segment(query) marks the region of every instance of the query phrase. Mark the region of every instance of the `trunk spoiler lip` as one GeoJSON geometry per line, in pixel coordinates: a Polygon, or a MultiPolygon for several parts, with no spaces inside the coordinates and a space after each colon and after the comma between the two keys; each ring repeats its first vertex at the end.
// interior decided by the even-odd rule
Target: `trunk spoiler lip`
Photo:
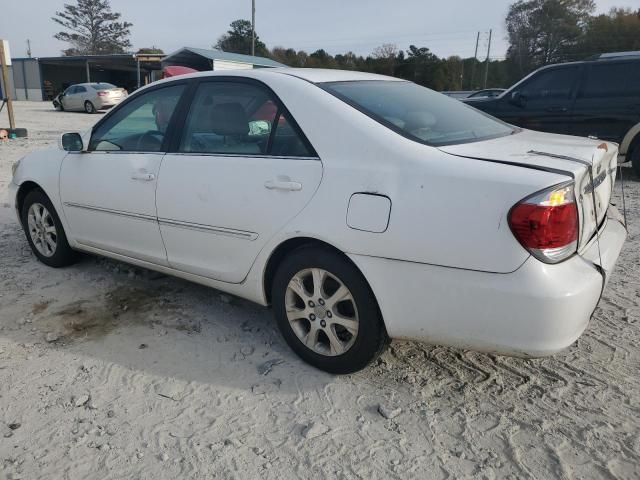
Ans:
{"type": "Polygon", "coordinates": [[[534,155],[551,157],[574,162],[579,163],[588,167],[592,167],[593,163],[582,159],[570,156],[539,151],[531,150],[526,153],[534,155]]]}
{"type": "MultiPolygon", "coordinates": [[[[492,163],[512,166],[558,174],[570,177],[575,180],[575,176],[573,172],[566,170],[556,168],[530,164],[512,161],[492,159],[488,158],[465,155],[458,154],[443,150],[440,150],[449,155],[455,156],[461,158],[476,160],[492,163]]],[[[581,163],[583,162],[575,158],[574,161],[578,161],[581,163]]],[[[549,155],[547,154],[539,153],[542,155],[549,155]]]]}

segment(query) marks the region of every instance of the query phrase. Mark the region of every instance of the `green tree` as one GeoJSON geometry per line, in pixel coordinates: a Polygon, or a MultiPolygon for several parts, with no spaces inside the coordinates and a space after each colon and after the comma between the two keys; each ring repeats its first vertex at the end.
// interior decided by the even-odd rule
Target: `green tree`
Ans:
{"type": "Polygon", "coordinates": [[[574,55],[578,60],[589,56],[602,53],[640,50],[640,9],[633,11],[629,9],[618,9],[614,8],[609,13],[591,17],[587,23],[584,36],[576,47],[574,55]]]}
{"type": "Polygon", "coordinates": [[[147,54],[164,54],[164,51],[157,47],[154,46],[150,47],[145,47],[138,49],[137,54],[142,54],[140,55],[147,54]]]}
{"type": "Polygon", "coordinates": [[[276,61],[277,61],[291,67],[302,67],[306,66],[308,55],[305,51],[297,51],[291,48],[278,47],[274,47],[270,52],[269,57],[276,61]]]}
{"type": "Polygon", "coordinates": [[[116,12],[112,12],[109,0],[77,0],[75,4],[64,4],[63,11],[57,11],[52,20],[66,29],[54,35],[56,39],[69,43],[70,47],[62,52],[66,55],[86,55],[124,53],[132,46],[129,39],[131,23],[124,21],[119,21],[121,14],[116,12]]]}
{"type": "Polygon", "coordinates": [[[510,6],[506,19],[509,44],[507,58],[510,64],[514,75],[520,77],[541,66],[567,60],[571,55],[582,36],[595,5],[593,0],[519,0],[510,6]]]}
{"type": "MultiPolygon", "coordinates": [[[[252,43],[252,26],[250,21],[240,19],[231,22],[229,30],[219,38],[214,48],[227,52],[251,55],[252,43]]],[[[256,56],[268,56],[269,52],[265,44],[261,41],[256,32],[255,43],[255,52],[256,56]]]]}
{"type": "Polygon", "coordinates": [[[319,49],[309,55],[307,66],[314,68],[338,68],[337,64],[334,58],[328,53],[323,49],[319,49]]]}

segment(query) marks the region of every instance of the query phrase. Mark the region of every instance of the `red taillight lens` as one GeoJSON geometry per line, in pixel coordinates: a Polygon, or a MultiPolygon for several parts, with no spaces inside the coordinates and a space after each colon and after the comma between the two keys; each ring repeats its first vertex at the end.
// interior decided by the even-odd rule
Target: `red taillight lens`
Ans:
{"type": "Polygon", "coordinates": [[[98,91],[97,94],[97,95],[102,97],[103,96],[107,96],[107,92],[102,91],[98,91]]]}
{"type": "Polygon", "coordinates": [[[512,208],[509,214],[509,225],[516,239],[537,258],[547,263],[557,263],[567,258],[575,253],[577,249],[579,224],[577,207],[573,191],[574,187],[572,183],[554,187],[536,194],[521,201],[512,208]]]}

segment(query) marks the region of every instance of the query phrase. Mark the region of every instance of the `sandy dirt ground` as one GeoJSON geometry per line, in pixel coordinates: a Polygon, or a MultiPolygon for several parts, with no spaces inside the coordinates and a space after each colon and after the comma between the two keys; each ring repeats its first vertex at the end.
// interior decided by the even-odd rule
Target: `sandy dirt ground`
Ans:
{"type": "Polygon", "coordinates": [[[0,479],[144,479],[209,478],[258,479],[518,478],[640,479],[640,181],[624,166],[631,232],[616,271],[585,335],[567,351],[552,358],[532,360],[515,359],[420,344],[395,342],[375,365],[355,375],[339,377],[324,374],[302,363],[287,347],[277,331],[269,310],[197,285],[89,255],[71,268],[54,270],[39,263],[29,249],[6,194],[12,162],[31,151],[55,145],[60,131],[88,128],[100,115],[54,112],[47,103],[17,103],[18,126],[29,128],[30,137],[0,144],[0,479]],[[380,404],[392,413],[387,419],[378,412],[380,404]]]}

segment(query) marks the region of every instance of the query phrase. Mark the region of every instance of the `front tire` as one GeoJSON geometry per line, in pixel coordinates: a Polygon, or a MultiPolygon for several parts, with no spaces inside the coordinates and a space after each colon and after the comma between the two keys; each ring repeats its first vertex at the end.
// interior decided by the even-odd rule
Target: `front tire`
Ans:
{"type": "Polygon", "coordinates": [[[40,190],[33,190],[26,195],[21,211],[21,217],[23,228],[30,246],[33,252],[41,262],[49,266],[57,268],[71,265],[77,259],[77,254],[69,245],[61,222],[49,198],[40,190]]]}
{"type": "Polygon", "coordinates": [[[364,368],[381,354],[388,342],[388,338],[376,300],[367,282],[355,266],[340,254],[327,248],[302,247],[289,255],[282,263],[275,274],[272,291],[272,302],[275,316],[280,330],[286,342],[303,360],[315,367],[330,373],[343,374],[352,373],[364,368]]]}
{"type": "Polygon", "coordinates": [[[85,111],[86,113],[91,114],[96,113],[96,111],[95,107],[91,101],[85,101],[84,105],[85,111]]]}

